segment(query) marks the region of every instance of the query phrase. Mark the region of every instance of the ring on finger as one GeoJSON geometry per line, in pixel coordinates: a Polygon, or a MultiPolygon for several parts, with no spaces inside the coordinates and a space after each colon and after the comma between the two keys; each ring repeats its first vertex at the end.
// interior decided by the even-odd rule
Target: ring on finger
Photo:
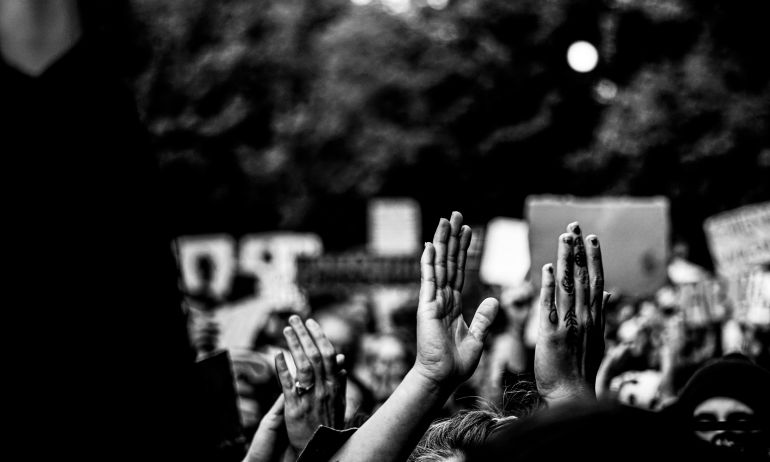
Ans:
{"type": "Polygon", "coordinates": [[[299,381],[296,381],[294,386],[294,390],[297,395],[297,396],[301,396],[309,392],[313,388],[315,384],[314,383],[310,383],[310,385],[306,386],[301,385],[299,381]]]}

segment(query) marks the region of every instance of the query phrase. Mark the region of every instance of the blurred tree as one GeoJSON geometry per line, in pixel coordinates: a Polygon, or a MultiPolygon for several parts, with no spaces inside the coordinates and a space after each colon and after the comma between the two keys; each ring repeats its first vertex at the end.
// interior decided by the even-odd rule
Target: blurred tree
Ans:
{"type": "Polygon", "coordinates": [[[417,0],[398,14],[377,2],[362,6],[343,0],[133,0],[155,53],[138,83],[140,106],[156,143],[177,216],[178,233],[227,231],[235,233],[278,228],[318,231],[328,248],[339,249],[364,244],[366,199],[378,195],[409,195],[421,201],[426,231],[450,208],[465,211],[469,222],[482,223],[496,215],[520,216],[524,197],[534,193],[665,195],[672,199],[675,234],[693,243],[697,262],[707,261],[700,225],[707,215],[768,196],[768,62],[761,49],[769,34],[760,22],[767,16],[767,2],[753,0],[736,5],[726,0],[452,0],[437,10],[417,0]],[[566,48],[577,39],[599,44],[602,59],[596,71],[580,75],[566,66],[566,48]]]}
{"type": "Polygon", "coordinates": [[[768,2],[690,1],[617,0],[612,2],[604,24],[612,55],[605,74],[619,83],[619,91],[607,103],[590,148],[567,158],[572,170],[586,175],[577,175],[573,190],[583,194],[607,193],[637,195],[663,194],[671,199],[674,239],[689,242],[693,260],[708,266],[710,261],[702,229],[702,221],[712,214],[746,204],[770,199],[770,170],[766,159],[770,143],[770,62],[766,57],[765,44],[770,42],[770,34],[763,23],[770,13],[768,2]]]}

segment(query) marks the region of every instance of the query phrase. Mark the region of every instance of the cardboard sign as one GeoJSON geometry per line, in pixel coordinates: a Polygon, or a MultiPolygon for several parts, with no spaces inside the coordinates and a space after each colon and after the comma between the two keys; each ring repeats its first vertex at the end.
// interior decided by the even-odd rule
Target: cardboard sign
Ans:
{"type": "Polygon", "coordinates": [[[764,264],[770,263],[770,202],[747,206],[711,217],[705,221],[704,228],[712,256],[718,272],[723,275],[728,276],[751,270],[764,264]]]}
{"type": "Polygon", "coordinates": [[[756,271],[749,273],[744,273],[727,279],[728,295],[732,303],[734,311],[733,317],[739,321],[751,324],[763,326],[770,326],[770,272],[764,271],[756,271]]]}
{"type": "Polygon", "coordinates": [[[370,200],[368,214],[369,251],[376,255],[412,255],[420,252],[422,247],[421,242],[421,217],[419,204],[415,200],[408,198],[384,198],[370,200]]]}
{"type": "Polygon", "coordinates": [[[480,277],[482,282],[504,286],[515,286],[523,283],[530,269],[530,254],[528,233],[530,229],[525,221],[506,218],[496,218],[488,223],[480,269],[480,277]]]}
{"type": "Polygon", "coordinates": [[[259,280],[259,298],[281,304],[302,303],[304,298],[300,292],[297,283],[297,258],[303,256],[309,257],[321,255],[323,247],[320,237],[314,234],[278,232],[249,235],[243,238],[240,243],[239,267],[241,271],[254,274],[259,280]]]}
{"type": "Polygon", "coordinates": [[[573,221],[579,221],[584,235],[596,234],[601,242],[606,290],[619,290],[628,295],[639,296],[652,295],[666,280],[666,267],[669,244],[669,204],[667,199],[662,197],[647,198],[605,197],[585,199],[581,198],[550,196],[530,196],[526,202],[526,214],[530,227],[529,237],[532,260],[532,280],[539,288],[540,280],[540,270],[545,263],[556,262],[558,236],[566,231],[566,226],[573,221]]]}

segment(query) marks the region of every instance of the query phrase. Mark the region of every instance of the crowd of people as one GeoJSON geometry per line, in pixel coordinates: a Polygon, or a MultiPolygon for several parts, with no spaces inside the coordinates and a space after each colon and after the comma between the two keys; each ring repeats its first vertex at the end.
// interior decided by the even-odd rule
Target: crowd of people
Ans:
{"type": "Polygon", "coordinates": [[[44,412],[24,408],[15,423],[34,442],[24,448],[39,455],[46,449],[81,460],[222,460],[379,461],[550,460],[556,457],[646,461],[652,457],[740,460],[770,459],[770,414],[767,327],[745,321],[724,298],[717,315],[694,319],[686,295],[693,285],[670,285],[648,301],[605,292],[600,237],[584,234],[576,221],[554,240],[558,260],[543,267],[539,292],[528,286],[507,288],[471,307],[462,305],[471,232],[458,211],[440,222],[421,256],[419,299],[393,316],[394,331],[378,332],[367,319],[366,303],[324,303],[301,310],[275,309],[255,336],[251,351],[224,354],[217,349],[217,324],[197,323],[183,310],[177,283],[178,275],[163,227],[155,174],[129,97],[106,66],[98,64],[99,48],[86,20],[82,29],[74,2],[0,1],[0,95],[8,122],[4,136],[14,177],[22,180],[24,196],[34,204],[12,204],[8,211],[16,228],[9,260],[15,271],[9,285],[27,300],[8,322],[13,326],[35,326],[43,331],[35,342],[20,337],[15,344],[41,347],[47,359],[43,374],[22,357],[19,389],[46,399],[44,412]],[[56,277],[44,286],[32,276],[43,258],[61,265],[56,277]],[[528,345],[524,329],[530,316],[537,316],[537,340],[528,345]],[[114,242],[123,242],[120,260],[104,251],[114,242]],[[61,244],[50,242],[50,229],[56,230],[61,244]],[[108,157],[102,150],[123,140],[108,157]],[[86,278],[89,290],[77,291],[86,278]],[[73,298],[75,307],[61,305],[73,298]]]}
{"type": "MultiPolygon", "coordinates": [[[[648,299],[605,293],[601,252],[597,235],[583,236],[578,223],[572,223],[558,240],[558,261],[543,268],[540,296],[529,283],[497,290],[497,298],[486,298],[474,313],[461,307],[471,229],[462,225],[462,215],[456,212],[439,223],[433,242],[427,243],[422,257],[420,296],[414,307],[392,311],[386,333],[379,329],[366,299],[324,300],[307,308],[275,310],[255,332],[254,351],[234,354],[239,406],[246,437],[252,440],[246,461],[299,460],[407,460],[420,461],[489,460],[494,434],[527,425],[544,415],[567,412],[561,419],[580,415],[637,425],[654,416],[672,424],[679,439],[665,440],[683,451],[699,451],[710,455],[764,457],[768,455],[765,387],[769,386],[767,329],[747,322],[726,296],[692,297],[700,289],[719,292],[714,279],[682,280],[673,261],[673,282],[648,299]],[[525,330],[533,316],[538,316],[536,343],[530,346],[525,330]],[[623,416],[632,407],[648,414],[623,416]],[[719,449],[708,454],[708,443],[719,449]]],[[[216,352],[218,330],[215,321],[191,322],[190,334],[201,358],[216,352]]],[[[208,297],[198,296],[188,302],[201,307],[208,297]]]]}

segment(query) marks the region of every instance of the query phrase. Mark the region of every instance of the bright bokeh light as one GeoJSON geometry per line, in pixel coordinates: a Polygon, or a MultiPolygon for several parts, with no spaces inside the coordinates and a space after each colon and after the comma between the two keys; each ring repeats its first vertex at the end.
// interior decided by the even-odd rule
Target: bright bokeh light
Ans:
{"type": "Polygon", "coordinates": [[[617,95],[618,90],[617,85],[613,82],[607,79],[603,79],[595,86],[595,91],[598,98],[601,102],[607,103],[613,100],[617,95]]]}
{"type": "Polygon", "coordinates": [[[357,5],[365,5],[370,4],[372,0],[351,0],[351,2],[357,5]]]}
{"type": "Polygon", "coordinates": [[[590,43],[585,41],[578,41],[569,46],[567,53],[567,60],[570,67],[574,70],[578,72],[584,73],[592,71],[598,63],[599,56],[596,47],[590,43]]]}
{"type": "Polygon", "coordinates": [[[431,8],[439,10],[444,9],[448,4],[448,0],[427,0],[427,3],[431,8]]]}

